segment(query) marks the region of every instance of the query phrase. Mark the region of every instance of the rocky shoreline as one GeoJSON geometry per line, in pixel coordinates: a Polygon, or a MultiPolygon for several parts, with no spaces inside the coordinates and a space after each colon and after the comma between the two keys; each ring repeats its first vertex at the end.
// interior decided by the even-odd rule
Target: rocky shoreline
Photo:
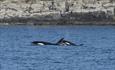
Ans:
{"type": "Polygon", "coordinates": [[[58,0],[50,1],[40,1],[32,3],[31,1],[27,2],[28,3],[21,1],[23,2],[17,1],[19,0],[15,1],[14,0],[10,1],[6,0],[7,1],[0,2],[0,25],[84,25],[92,25],[94,24],[103,25],[101,24],[110,25],[108,24],[113,25],[115,24],[115,1],[114,3],[96,2],[92,4],[88,4],[83,2],[79,0],[78,2],[76,1],[71,0],[69,1],[56,1],[58,0]]]}
{"type": "Polygon", "coordinates": [[[103,12],[99,13],[100,12],[81,13],[75,13],[69,12],[71,13],[61,14],[45,15],[39,16],[29,17],[31,16],[27,17],[13,17],[2,19],[0,19],[0,25],[115,25],[115,21],[113,17],[108,15],[103,12]]]}
{"type": "Polygon", "coordinates": [[[115,21],[97,21],[99,22],[95,21],[81,21],[71,20],[73,21],[65,20],[41,20],[43,21],[39,20],[39,21],[32,22],[34,21],[30,22],[29,21],[25,23],[23,22],[12,22],[4,23],[0,23],[0,25],[115,25],[115,21]]]}

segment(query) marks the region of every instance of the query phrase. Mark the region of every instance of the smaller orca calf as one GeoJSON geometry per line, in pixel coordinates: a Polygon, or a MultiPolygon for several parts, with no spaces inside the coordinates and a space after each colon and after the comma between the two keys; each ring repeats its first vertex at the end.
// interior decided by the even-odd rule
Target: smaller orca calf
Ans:
{"type": "Polygon", "coordinates": [[[64,40],[63,40],[61,44],[60,42],[60,45],[69,46],[73,45],[71,46],[77,46],[77,45],[71,42],[64,40]]]}
{"type": "Polygon", "coordinates": [[[57,43],[59,45],[60,45],[64,46],[62,45],[67,46],[77,46],[77,45],[69,41],[65,40],[63,39],[65,38],[61,38],[57,43]]]}
{"type": "Polygon", "coordinates": [[[67,46],[83,46],[85,44],[80,44],[78,45],[69,41],[65,40],[63,39],[65,38],[61,38],[57,43],[58,45],[67,46]]]}

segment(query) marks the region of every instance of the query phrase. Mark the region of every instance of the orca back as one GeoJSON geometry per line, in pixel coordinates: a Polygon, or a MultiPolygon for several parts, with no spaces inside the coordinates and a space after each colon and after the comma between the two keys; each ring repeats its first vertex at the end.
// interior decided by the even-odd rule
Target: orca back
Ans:
{"type": "Polygon", "coordinates": [[[32,44],[37,45],[41,44],[48,45],[56,45],[56,44],[48,42],[40,41],[33,41],[32,44]]]}

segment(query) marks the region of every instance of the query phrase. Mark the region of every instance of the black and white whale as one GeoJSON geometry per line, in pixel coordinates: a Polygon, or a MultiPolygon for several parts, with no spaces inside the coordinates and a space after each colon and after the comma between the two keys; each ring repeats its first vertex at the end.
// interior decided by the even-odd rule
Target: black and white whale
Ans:
{"type": "Polygon", "coordinates": [[[59,45],[62,41],[64,38],[60,39],[57,43],[53,43],[41,41],[33,41],[32,44],[37,45],[59,45]]]}
{"type": "Polygon", "coordinates": [[[33,41],[32,44],[37,45],[54,45],[67,46],[81,46],[83,44],[77,45],[69,41],[65,40],[63,39],[65,38],[61,38],[57,43],[53,43],[41,41],[33,41]]]}
{"type": "Polygon", "coordinates": [[[77,46],[77,45],[69,41],[65,40],[63,39],[65,38],[61,38],[56,44],[60,45],[64,46],[62,45],[67,46],[77,46]]]}
{"type": "Polygon", "coordinates": [[[48,42],[40,41],[33,41],[32,44],[37,45],[56,45],[58,44],[48,42]]]}

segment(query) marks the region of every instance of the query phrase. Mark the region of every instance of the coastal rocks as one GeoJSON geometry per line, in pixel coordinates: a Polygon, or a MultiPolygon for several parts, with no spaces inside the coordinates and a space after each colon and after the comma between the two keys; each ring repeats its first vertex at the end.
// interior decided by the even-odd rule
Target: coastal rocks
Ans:
{"type": "Polygon", "coordinates": [[[16,1],[15,2],[13,1],[9,2],[11,1],[6,1],[0,2],[1,3],[0,6],[0,21],[1,23],[5,22],[3,23],[18,22],[22,22],[20,23],[25,22],[23,23],[30,22],[28,23],[32,22],[36,22],[34,23],[37,24],[37,22],[41,22],[40,25],[44,20],[46,24],[46,20],[48,22],[54,21],[52,22],[57,21],[58,21],[56,24],[61,24],[66,22],[67,20],[67,24],[76,22],[77,21],[83,22],[90,21],[111,21],[115,20],[114,18],[115,12],[114,7],[115,9],[114,3],[109,3],[105,4],[101,3],[90,4],[84,3],[80,1],[81,2],[74,1],[70,0],[72,1],[53,1],[55,2],[49,1],[44,1],[32,2],[24,3],[16,1]],[[61,21],[62,21],[64,22],[58,22],[61,21]]]}

